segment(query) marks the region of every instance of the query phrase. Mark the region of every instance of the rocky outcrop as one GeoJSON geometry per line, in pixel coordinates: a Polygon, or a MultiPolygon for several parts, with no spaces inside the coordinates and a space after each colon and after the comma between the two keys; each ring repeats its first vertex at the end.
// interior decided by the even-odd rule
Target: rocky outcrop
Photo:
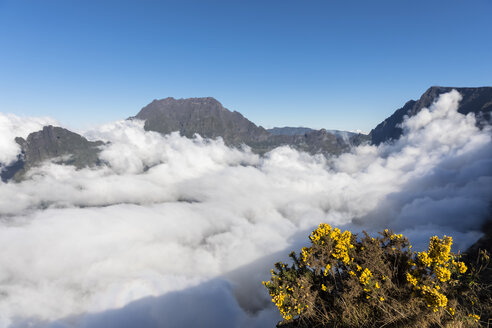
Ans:
{"type": "MultiPolygon", "coordinates": [[[[222,137],[226,144],[232,146],[249,145],[255,153],[263,154],[279,146],[287,145],[312,154],[321,153],[327,155],[344,153],[352,147],[369,142],[376,144],[386,141],[398,139],[403,131],[399,127],[405,116],[413,116],[425,107],[429,107],[440,94],[456,89],[463,96],[458,112],[465,114],[472,112],[476,114],[479,126],[491,122],[492,102],[492,87],[470,88],[430,87],[418,101],[411,100],[371,131],[369,135],[333,130],[314,130],[309,128],[293,127],[275,128],[268,130],[256,125],[238,112],[232,112],[223,107],[221,103],[211,97],[182,99],[168,98],[153,101],[142,109],[136,116],[129,118],[145,120],[144,130],[168,134],[178,130],[183,136],[193,137],[195,133],[207,138],[222,137]]],[[[59,127],[47,126],[40,131],[31,134],[25,139],[16,137],[16,142],[21,146],[22,152],[19,156],[17,162],[1,171],[1,178],[5,181],[11,179],[20,180],[29,169],[47,160],[80,168],[99,164],[98,156],[102,142],[92,142],[77,134],[59,127]]]]}
{"type": "Polygon", "coordinates": [[[492,87],[464,88],[443,87],[435,86],[428,89],[421,97],[418,101],[411,100],[406,103],[403,107],[399,109],[392,115],[382,122],[370,132],[371,142],[377,145],[386,141],[398,139],[402,135],[402,130],[399,126],[403,121],[405,116],[413,116],[419,112],[424,108],[429,107],[437,98],[441,94],[449,92],[454,89],[458,91],[463,98],[457,111],[463,114],[467,114],[471,112],[475,113],[478,120],[478,124],[481,126],[491,122],[492,102],[492,87]]]}
{"type": "Polygon", "coordinates": [[[104,144],[100,141],[92,142],[77,134],[61,127],[46,126],[40,131],[32,133],[25,139],[19,137],[14,140],[21,146],[21,153],[18,157],[18,161],[3,170],[1,176],[4,181],[12,178],[17,181],[22,179],[23,175],[31,168],[40,164],[44,161],[50,160],[60,164],[72,165],[80,169],[84,167],[97,165],[99,164],[98,155],[100,151],[98,147],[104,144]]]}
{"type": "Polygon", "coordinates": [[[348,151],[350,148],[368,140],[367,136],[353,133],[335,133],[331,131],[323,129],[318,130],[312,130],[309,132],[302,134],[279,134],[270,136],[266,145],[265,151],[271,150],[279,146],[288,145],[298,150],[307,152],[311,154],[315,154],[320,153],[326,155],[336,155],[348,151]]]}
{"type": "Polygon", "coordinates": [[[295,128],[289,127],[266,130],[262,127],[256,125],[237,112],[232,112],[225,108],[215,98],[195,98],[181,99],[167,98],[160,100],[155,100],[145,107],[135,116],[129,119],[139,119],[145,121],[144,128],[149,131],[155,131],[164,134],[179,131],[183,136],[190,137],[197,133],[203,137],[210,138],[222,137],[225,143],[232,146],[238,146],[245,144],[251,147],[254,152],[262,154],[282,145],[288,145],[300,150],[311,153],[338,154],[349,149],[353,142],[358,144],[366,139],[360,135],[348,132],[340,131],[315,130],[307,128],[295,128]]]}
{"type": "Polygon", "coordinates": [[[223,107],[221,103],[211,97],[201,98],[174,99],[170,97],[160,100],[155,100],[143,108],[134,118],[145,120],[145,130],[159,132],[163,134],[168,134],[175,131],[179,131],[184,136],[191,138],[196,133],[206,138],[211,138],[222,137],[227,145],[239,145],[243,143],[249,144],[265,140],[271,135],[263,127],[259,127],[247,119],[238,112],[232,112],[223,107]]]}
{"type": "Polygon", "coordinates": [[[289,136],[296,135],[302,135],[315,131],[314,129],[303,127],[273,127],[275,128],[267,129],[267,131],[273,135],[291,135],[289,136]]]}

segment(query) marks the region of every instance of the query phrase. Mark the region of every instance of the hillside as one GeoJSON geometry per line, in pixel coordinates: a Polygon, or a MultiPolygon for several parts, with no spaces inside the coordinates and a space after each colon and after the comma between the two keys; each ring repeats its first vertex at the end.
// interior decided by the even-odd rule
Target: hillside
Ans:
{"type": "Polygon", "coordinates": [[[458,108],[458,112],[465,114],[472,112],[476,115],[480,125],[484,125],[491,121],[492,103],[492,87],[465,88],[461,87],[448,87],[432,86],[417,101],[413,100],[408,101],[403,107],[397,110],[389,117],[375,127],[369,134],[373,144],[379,144],[386,141],[398,139],[402,133],[402,129],[398,125],[402,123],[405,116],[413,116],[419,112],[424,108],[429,107],[436,98],[441,94],[449,92],[454,89],[458,91],[463,97],[458,108]]]}

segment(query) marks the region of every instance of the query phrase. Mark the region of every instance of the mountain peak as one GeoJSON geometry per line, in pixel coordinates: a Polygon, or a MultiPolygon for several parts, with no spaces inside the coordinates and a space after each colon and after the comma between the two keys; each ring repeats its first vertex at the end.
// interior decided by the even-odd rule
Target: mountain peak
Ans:
{"type": "Polygon", "coordinates": [[[460,102],[458,112],[465,115],[472,112],[476,115],[479,126],[483,126],[492,120],[492,87],[455,87],[433,86],[425,91],[417,102],[413,100],[407,102],[404,106],[396,111],[389,117],[382,122],[370,132],[372,143],[376,145],[391,139],[396,140],[401,136],[402,130],[399,126],[403,121],[405,116],[414,116],[424,108],[428,108],[441,94],[455,90],[459,92],[463,98],[460,102]]]}
{"type": "Polygon", "coordinates": [[[15,140],[21,148],[21,152],[16,163],[2,171],[0,175],[2,180],[6,181],[12,178],[17,181],[21,180],[23,175],[31,168],[47,160],[52,160],[57,159],[56,162],[60,164],[72,165],[79,169],[85,167],[99,164],[98,155],[100,151],[99,147],[104,143],[100,141],[92,142],[80,135],[63,128],[49,125],[44,126],[42,130],[36,132],[30,133],[26,139],[18,137],[15,140]]]}
{"type": "Polygon", "coordinates": [[[257,126],[237,112],[232,112],[225,108],[219,101],[212,97],[188,98],[176,99],[172,97],[162,99],[153,101],[142,109],[134,118],[146,121],[144,127],[148,131],[154,131],[166,134],[176,131],[187,137],[192,137],[196,132],[203,137],[210,138],[222,137],[225,142],[230,145],[238,145],[242,142],[262,140],[270,134],[265,129],[257,126]]]}
{"type": "Polygon", "coordinates": [[[210,105],[218,107],[225,109],[219,101],[212,97],[203,97],[181,98],[168,97],[166,98],[158,99],[154,99],[148,106],[152,105],[156,106],[157,105],[165,106],[174,105],[210,105]]]}

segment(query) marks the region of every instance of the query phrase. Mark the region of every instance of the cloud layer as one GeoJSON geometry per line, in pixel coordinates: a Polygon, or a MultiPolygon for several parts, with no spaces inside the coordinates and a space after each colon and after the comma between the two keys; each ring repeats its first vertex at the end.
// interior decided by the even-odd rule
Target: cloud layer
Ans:
{"type": "MultiPolygon", "coordinates": [[[[490,129],[477,130],[473,115],[464,116],[456,112],[461,95],[454,91],[440,97],[436,104],[403,122],[404,136],[394,143],[354,148],[351,153],[328,159],[299,152],[287,147],[280,147],[260,158],[246,149],[230,149],[220,140],[186,139],[176,133],[165,136],[143,130],[143,122],[119,120],[85,133],[88,138],[110,141],[100,155],[107,165],[101,168],[79,170],[49,163],[31,171],[29,180],[19,183],[0,183],[0,326],[21,326],[29,323],[39,327],[91,327],[116,326],[133,318],[142,318],[142,327],[195,326],[197,318],[206,316],[203,326],[217,326],[218,321],[229,327],[273,326],[278,318],[260,284],[274,263],[305,242],[310,229],[321,222],[373,231],[388,227],[409,235],[418,247],[424,245],[431,235],[447,233],[454,236],[458,247],[467,247],[476,240],[492,199],[492,146],[490,129]],[[207,303],[207,311],[200,311],[202,304],[207,303]],[[160,311],[166,315],[148,315],[160,311]]],[[[13,123],[7,123],[1,131],[8,131],[4,140],[13,140],[13,123]]]]}

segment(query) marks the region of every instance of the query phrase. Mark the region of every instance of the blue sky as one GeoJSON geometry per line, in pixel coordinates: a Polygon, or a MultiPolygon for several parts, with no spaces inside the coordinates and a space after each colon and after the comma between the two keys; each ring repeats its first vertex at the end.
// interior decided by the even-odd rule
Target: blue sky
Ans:
{"type": "Polygon", "coordinates": [[[167,97],[215,97],[231,110],[238,110],[255,123],[268,127],[288,125],[320,128],[368,131],[408,100],[417,98],[431,85],[460,86],[491,86],[492,80],[492,0],[406,1],[402,0],[344,1],[264,1],[150,1],[0,0],[0,112],[31,116],[51,116],[68,127],[82,129],[98,124],[134,115],[151,100],[167,97]]]}

